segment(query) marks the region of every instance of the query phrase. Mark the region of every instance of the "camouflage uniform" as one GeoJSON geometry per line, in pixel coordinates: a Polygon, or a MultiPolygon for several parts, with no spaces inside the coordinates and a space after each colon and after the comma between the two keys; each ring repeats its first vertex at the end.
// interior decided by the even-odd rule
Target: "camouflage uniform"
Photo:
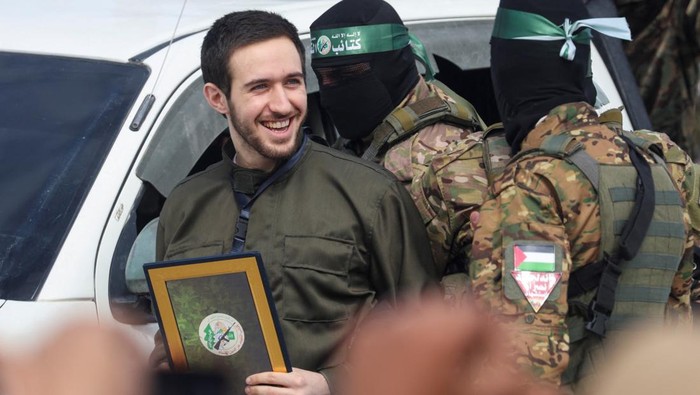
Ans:
{"type": "MultiPolygon", "coordinates": [[[[514,327],[513,344],[520,364],[531,369],[536,375],[556,384],[560,384],[561,375],[569,363],[570,347],[569,333],[565,321],[570,307],[567,302],[567,291],[570,272],[597,261],[601,243],[601,223],[597,192],[582,172],[571,163],[549,156],[529,156],[511,161],[492,187],[492,198],[480,208],[481,219],[475,232],[469,271],[472,289],[477,299],[514,327]],[[561,273],[561,278],[537,313],[519,289],[506,256],[506,247],[515,240],[542,241],[552,243],[561,254],[556,264],[556,271],[561,273]]],[[[593,108],[585,103],[572,103],[556,107],[523,140],[521,152],[538,148],[546,137],[565,134],[574,136],[593,159],[604,164],[631,163],[626,146],[613,130],[601,124],[593,108]]],[[[667,305],[667,319],[690,321],[689,295],[692,267],[692,236],[688,236],[684,257],[674,278],[667,305]]],[[[686,177],[692,165],[690,159],[663,134],[652,134],[662,143],[665,151],[674,150],[682,154],[667,163],[674,183],[681,191],[682,199],[686,199],[689,193],[686,177]]],[[[686,214],[684,229],[688,234],[689,220],[686,214]]]]}
{"type": "MultiPolygon", "coordinates": [[[[451,143],[445,151],[436,155],[421,178],[412,184],[411,193],[425,222],[434,256],[443,261],[451,261],[455,259],[465,260],[473,239],[473,231],[470,221],[470,214],[478,209],[487,198],[489,181],[496,174],[487,174],[485,163],[484,140],[484,132],[475,132],[458,141],[451,143]]],[[[489,156],[492,168],[502,168],[509,159],[510,148],[504,138],[493,138],[489,156]]]]}
{"type": "MultiPolygon", "coordinates": [[[[404,140],[385,150],[379,150],[385,154],[377,159],[387,169],[392,172],[407,189],[418,206],[429,234],[435,261],[439,273],[443,273],[450,255],[449,247],[444,240],[452,240],[453,236],[451,232],[455,229],[454,223],[448,223],[449,219],[445,217],[437,217],[428,211],[420,209],[425,206],[423,194],[420,187],[423,175],[429,167],[435,156],[444,151],[452,144],[469,137],[475,131],[437,122],[420,130],[404,140]]],[[[421,77],[416,86],[396,108],[402,108],[433,95],[452,102],[455,101],[438,87],[427,82],[421,77]]],[[[465,292],[467,279],[465,274],[456,274],[443,279],[443,287],[449,300],[458,297],[465,292]]],[[[360,157],[363,152],[353,152],[360,157]]],[[[460,251],[454,251],[451,255],[456,255],[460,251]]]]}
{"type": "MultiPolygon", "coordinates": [[[[410,191],[411,184],[419,180],[430,164],[436,154],[446,150],[451,143],[463,139],[475,131],[439,122],[421,129],[402,141],[387,148],[382,146],[379,150],[380,155],[376,160],[395,175],[400,182],[410,191]]],[[[455,101],[437,86],[425,81],[421,76],[417,84],[396,108],[402,108],[427,98],[431,95],[435,95],[447,101],[453,102],[455,101]]],[[[340,137],[334,146],[338,149],[360,157],[371,141],[374,134],[373,132],[362,142],[349,141],[340,137]]]]}
{"type": "Polygon", "coordinates": [[[698,11],[698,0],[668,0],[663,2],[635,0],[615,0],[620,14],[628,19],[634,41],[625,44],[625,50],[640,88],[640,92],[650,116],[654,129],[664,131],[695,159],[700,158],[700,129],[698,101],[698,70],[700,59],[700,15],[698,11]]]}
{"type": "MultiPolygon", "coordinates": [[[[410,185],[421,177],[436,154],[445,150],[451,142],[463,139],[475,131],[460,128],[442,123],[436,123],[419,131],[403,141],[389,148],[380,160],[381,164],[390,171],[410,190],[410,185]]],[[[438,96],[445,100],[454,101],[438,87],[424,81],[422,76],[417,85],[397,107],[401,108],[424,99],[433,94],[438,96]]]]}

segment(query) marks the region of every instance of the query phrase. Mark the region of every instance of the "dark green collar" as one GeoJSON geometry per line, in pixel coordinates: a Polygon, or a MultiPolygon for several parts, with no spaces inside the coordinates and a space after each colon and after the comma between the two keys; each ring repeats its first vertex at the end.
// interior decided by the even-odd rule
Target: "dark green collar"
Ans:
{"type": "Polygon", "coordinates": [[[265,180],[269,177],[271,173],[256,169],[249,169],[236,165],[233,161],[235,154],[235,150],[230,140],[222,148],[222,157],[225,162],[228,162],[230,168],[231,182],[234,192],[239,192],[248,195],[252,195],[265,180]]]}
{"type": "Polygon", "coordinates": [[[231,175],[233,190],[247,195],[251,195],[255,193],[259,186],[270,176],[270,172],[266,172],[256,169],[247,169],[239,166],[234,163],[232,168],[231,175]]]}

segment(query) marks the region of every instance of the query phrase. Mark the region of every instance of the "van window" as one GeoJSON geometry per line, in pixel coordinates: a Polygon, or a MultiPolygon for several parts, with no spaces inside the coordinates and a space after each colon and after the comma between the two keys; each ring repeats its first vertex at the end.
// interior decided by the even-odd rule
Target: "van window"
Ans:
{"type": "Polygon", "coordinates": [[[0,168],[2,172],[0,176],[0,230],[0,299],[32,300],[41,287],[69,229],[102,164],[105,157],[149,74],[149,70],[143,65],[118,63],[41,55],[0,52],[0,168]]]}
{"type": "MultiPolygon", "coordinates": [[[[207,149],[228,126],[225,118],[209,107],[202,93],[204,83],[201,77],[201,73],[197,72],[188,79],[183,90],[176,92],[174,102],[155,131],[154,135],[137,167],[136,174],[140,179],[153,185],[160,194],[167,197],[175,186],[187,176],[192,173],[195,166],[207,149]]],[[[208,165],[221,159],[221,149],[215,149],[215,157],[208,165]]],[[[194,171],[204,170],[198,166],[194,171]]]]}

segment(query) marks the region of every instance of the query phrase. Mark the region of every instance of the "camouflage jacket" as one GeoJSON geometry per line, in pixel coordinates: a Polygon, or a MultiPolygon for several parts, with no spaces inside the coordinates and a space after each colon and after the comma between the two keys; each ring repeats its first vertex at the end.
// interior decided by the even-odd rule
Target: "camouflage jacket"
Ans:
{"type": "MultiPolygon", "coordinates": [[[[475,231],[469,270],[471,287],[477,299],[507,322],[514,327],[513,344],[520,364],[530,369],[539,377],[558,384],[569,361],[570,341],[565,320],[568,312],[567,291],[570,272],[597,261],[600,248],[600,214],[597,192],[582,172],[571,163],[549,156],[527,156],[511,162],[493,185],[490,199],[481,206],[481,219],[475,231]],[[537,244],[553,246],[555,251],[554,270],[560,277],[538,308],[520,290],[514,264],[518,260],[513,241],[525,241],[537,244]]],[[[584,103],[574,103],[555,107],[528,135],[522,145],[522,151],[538,148],[545,137],[563,134],[574,136],[592,158],[600,163],[630,163],[628,148],[613,130],[601,124],[593,108],[584,103]]],[[[689,235],[684,256],[669,293],[667,311],[670,319],[690,321],[689,295],[692,267],[692,236],[689,235]]],[[[666,165],[684,200],[689,194],[686,178],[692,164],[686,154],[679,162],[666,165]]],[[[674,145],[665,135],[655,134],[667,150],[674,145]]],[[[689,234],[689,220],[686,215],[685,230],[689,234]]]]}
{"type": "MultiPolygon", "coordinates": [[[[386,150],[381,150],[384,154],[379,160],[384,167],[393,173],[407,189],[418,206],[431,238],[431,244],[439,274],[443,272],[447,264],[447,254],[444,253],[446,240],[454,238],[451,234],[447,234],[454,226],[446,222],[441,224],[440,221],[450,221],[447,217],[437,217],[428,211],[420,208],[425,207],[423,194],[421,190],[422,176],[428,168],[436,155],[446,150],[452,143],[465,139],[474,131],[438,122],[422,129],[386,150]]],[[[427,98],[433,94],[446,100],[454,101],[438,87],[427,82],[421,77],[417,85],[396,108],[401,108],[427,98]]],[[[361,156],[363,152],[356,152],[358,147],[344,146],[348,141],[340,141],[340,146],[335,146],[349,153],[361,156]]]]}
{"type": "MultiPolygon", "coordinates": [[[[408,138],[389,148],[381,159],[381,164],[390,171],[410,190],[411,183],[417,182],[428,167],[436,154],[445,150],[451,142],[463,139],[475,131],[441,123],[435,123],[419,131],[408,138]]],[[[403,107],[424,99],[433,93],[446,100],[454,101],[436,86],[425,82],[421,76],[417,85],[397,107],[403,107]]]]}
{"type": "MultiPolygon", "coordinates": [[[[473,231],[470,221],[470,214],[478,209],[488,196],[489,178],[494,176],[486,173],[484,145],[484,132],[475,132],[458,141],[451,143],[445,151],[435,155],[419,182],[414,182],[411,188],[411,194],[425,222],[434,256],[437,260],[450,262],[456,259],[466,259],[473,237],[473,231]]],[[[503,137],[494,140],[489,157],[493,167],[503,166],[508,160],[510,149],[503,137]]]]}
{"type": "Polygon", "coordinates": [[[698,103],[698,68],[700,64],[700,17],[698,0],[647,1],[643,0],[615,0],[620,15],[627,18],[632,32],[633,41],[625,44],[625,49],[654,129],[665,132],[694,158],[700,158],[700,107],[698,103]]]}

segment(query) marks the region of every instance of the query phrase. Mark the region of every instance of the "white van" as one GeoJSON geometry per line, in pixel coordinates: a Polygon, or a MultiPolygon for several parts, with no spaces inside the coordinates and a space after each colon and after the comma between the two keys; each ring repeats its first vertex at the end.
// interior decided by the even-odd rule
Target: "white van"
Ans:
{"type": "MultiPolygon", "coordinates": [[[[77,315],[125,327],[149,349],[156,326],[141,282],[126,281],[125,270],[135,239],[156,216],[176,182],[218,160],[217,140],[226,126],[224,119],[208,107],[203,98],[199,54],[205,32],[215,19],[231,11],[258,8],[276,11],[296,25],[304,42],[309,43],[308,25],[336,1],[316,0],[218,1],[191,0],[183,4],[171,0],[133,1],[103,1],[73,0],[66,2],[40,0],[7,4],[0,15],[0,199],[0,343],[25,347],[27,343],[14,341],[39,328],[47,330],[77,315]]],[[[442,0],[392,0],[393,4],[412,32],[421,39],[432,56],[438,78],[471,101],[488,124],[497,120],[489,74],[489,38],[498,2],[494,0],[466,1],[442,0]]],[[[626,127],[650,126],[619,43],[596,37],[593,59],[594,78],[614,107],[624,105],[626,127]]],[[[332,143],[337,136],[331,122],[318,107],[317,83],[307,57],[308,125],[314,133],[332,143]]],[[[605,0],[588,2],[595,16],[607,11],[605,0]]]]}

